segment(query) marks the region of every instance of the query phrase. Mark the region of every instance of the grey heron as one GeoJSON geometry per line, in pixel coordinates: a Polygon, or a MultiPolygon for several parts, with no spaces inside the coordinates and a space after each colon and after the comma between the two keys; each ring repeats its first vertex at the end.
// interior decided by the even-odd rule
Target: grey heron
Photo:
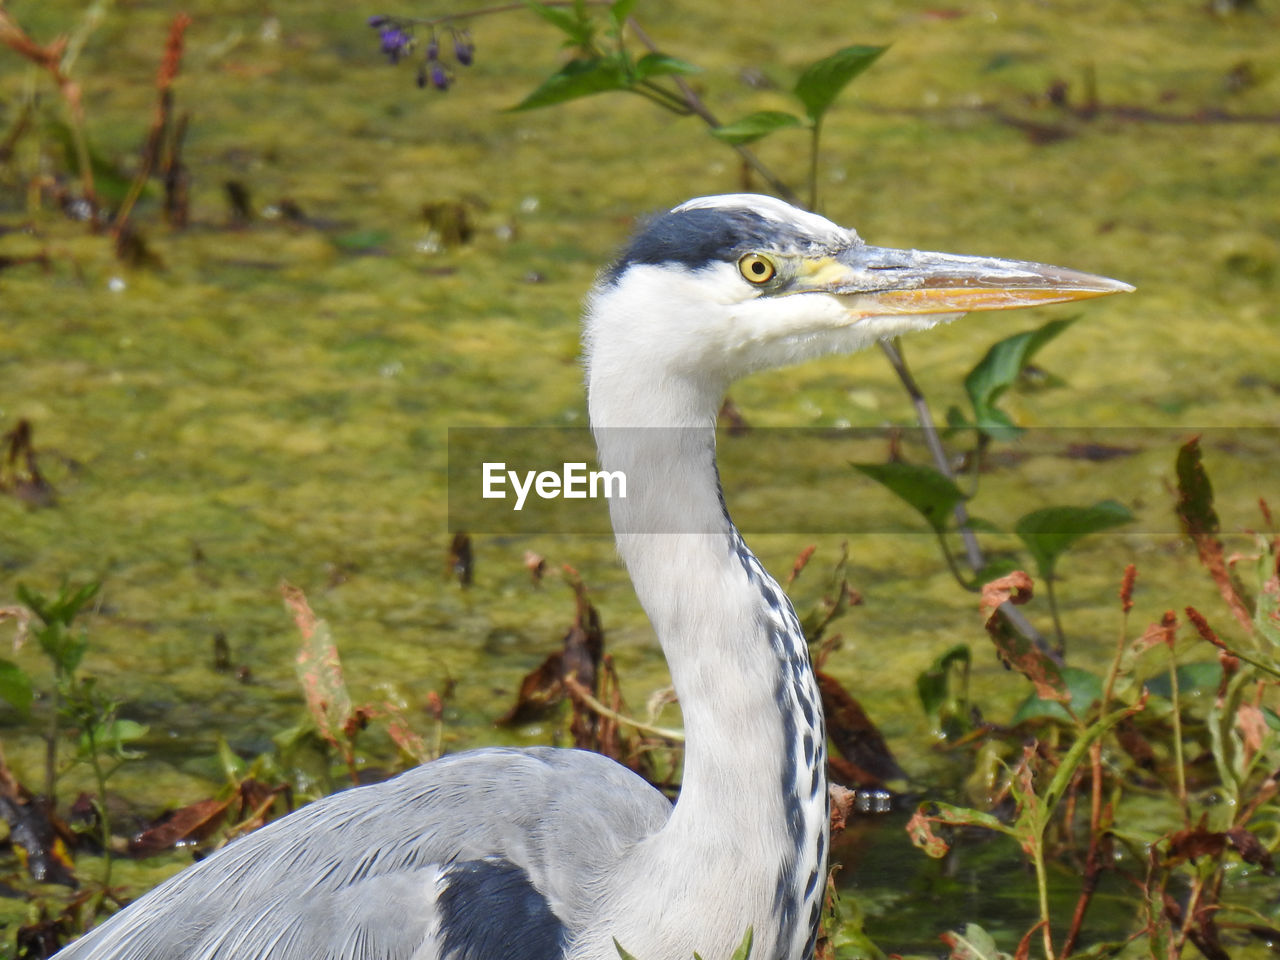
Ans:
{"type": "Polygon", "coordinates": [[[638,495],[609,501],[618,548],[662,646],[682,708],[687,740],[682,791],[674,806],[634,773],[595,753],[545,748],[477,750],[440,759],[385,782],[331,795],[240,839],[157,887],[57,955],[62,958],[353,960],[617,960],[615,941],[640,960],[725,960],[751,927],[756,960],[808,960],[814,953],[827,866],[828,803],[823,715],[803,633],[786,595],[744,543],[724,507],[715,462],[714,421],[726,387],[746,373],[856,349],[976,310],[993,310],[1094,297],[1133,289],[1117,281],[1033,263],[879,248],[823,217],[761,195],[729,195],[691,200],[650,221],[598,281],[587,304],[584,335],[590,416],[603,469],[624,471],[638,495]]]}

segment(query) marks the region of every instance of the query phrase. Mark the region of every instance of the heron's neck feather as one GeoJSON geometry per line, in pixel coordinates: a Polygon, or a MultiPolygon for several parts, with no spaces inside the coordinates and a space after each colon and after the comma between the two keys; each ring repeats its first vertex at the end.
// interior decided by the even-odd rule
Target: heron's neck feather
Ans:
{"type": "Polygon", "coordinates": [[[635,956],[651,956],[728,955],[750,925],[758,932],[775,928],[778,942],[758,944],[766,960],[796,960],[811,956],[818,907],[825,884],[827,809],[824,736],[819,698],[802,632],[785,594],[749,551],[724,509],[715,463],[714,417],[721,398],[717,389],[668,377],[659,390],[645,391],[632,377],[613,371],[605,381],[591,380],[591,409],[602,469],[625,471],[629,496],[609,502],[619,549],[665,653],[683,713],[686,741],[682,791],[668,826],[641,845],[632,864],[634,883],[668,913],[686,904],[703,918],[687,924],[664,922],[642,930],[631,901],[628,922],[637,923],[631,941],[617,937],[635,956]],[[677,944],[655,939],[663,928],[693,930],[706,940],[677,944]],[[743,878],[732,890],[701,890],[699,882],[729,875],[743,878]],[[637,405],[638,396],[666,398],[648,407],[637,405]]]}

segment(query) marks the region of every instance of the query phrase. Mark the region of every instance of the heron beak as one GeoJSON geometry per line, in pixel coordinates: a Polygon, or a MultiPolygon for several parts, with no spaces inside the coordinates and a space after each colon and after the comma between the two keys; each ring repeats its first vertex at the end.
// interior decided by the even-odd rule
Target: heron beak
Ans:
{"type": "Polygon", "coordinates": [[[1131,284],[1039,263],[859,245],[837,256],[814,262],[797,286],[838,295],[856,316],[914,315],[1009,309],[1086,299],[1134,290],[1131,284]]]}

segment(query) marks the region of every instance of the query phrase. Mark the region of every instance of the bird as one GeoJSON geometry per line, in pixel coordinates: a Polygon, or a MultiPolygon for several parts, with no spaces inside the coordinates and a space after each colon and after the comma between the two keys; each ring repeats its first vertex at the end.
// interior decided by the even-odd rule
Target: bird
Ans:
{"type": "Polygon", "coordinates": [[[1077,300],[1133,290],[1119,281],[1035,263],[877,247],[828,219],[766,195],[734,194],[693,199],[646,221],[595,284],[586,302],[583,336],[589,414],[601,468],[627,475],[627,496],[608,501],[618,550],[665,655],[682,711],[686,742],[681,789],[675,804],[629,769],[596,753],[547,747],[485,748],[444,756],[391,779],[330,795],[240,838],[153,889],[56,955],[63,960],[326,960],[618,960],[620,948],[640,960],[727,960],[750,930],[752,960],[812,960],[827,877],[829,824],[824,718],[805,637],[786,594],[748,547],[727,512],[715,460],[715,422],[725,391],[738,377],[831,354],[843,354],[975,312],[1077,300]]]}

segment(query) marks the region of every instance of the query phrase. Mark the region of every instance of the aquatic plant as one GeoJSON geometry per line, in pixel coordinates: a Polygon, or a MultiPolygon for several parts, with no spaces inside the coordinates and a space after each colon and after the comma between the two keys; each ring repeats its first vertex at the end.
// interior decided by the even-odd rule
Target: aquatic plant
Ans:
{"type": "MultiPolygon", "coordinates": [[[[7,611],[36,642],[52,671],[45,721],[45,779],[42,806],[49,816],[56,805],[57,783],[74,765],[85,764],[91,769],[97,791],[91,802],[92,812],[90,823],[103,856],[103,872],[100,882],[104,890],[110,887],[113,859],[111,818],[107,803],[107,782],[126,762],[144,756],[132,745],[146,735],[148,727],[118,715],[121,702],[102,693],[96,677],[80,669],[89,645],[87,631],[72,627],[101,589],[97,582],[74,588],[64,584],[55,596],[48,596],[18,584],[16,593],[27,613],[9,607],[7,611]],[[75,747],[68,759],[63,759],[65,737],[68,731],[75,739],[75,747]]],[[[36,680],[15,664],[0,660],[0,695],[23,714],[34,711],[36,680]]],[[[46,874],[55,865],[53,877],[74,886],[74,878],[58,864],[57,844],[27,850],[28,861],[46,874]]],[[[6,773],[10,804],[28,805],[18,797],[12,776],[6,773]]],[[[23,835],[41,836],[40,829],[23,835]]]]}

